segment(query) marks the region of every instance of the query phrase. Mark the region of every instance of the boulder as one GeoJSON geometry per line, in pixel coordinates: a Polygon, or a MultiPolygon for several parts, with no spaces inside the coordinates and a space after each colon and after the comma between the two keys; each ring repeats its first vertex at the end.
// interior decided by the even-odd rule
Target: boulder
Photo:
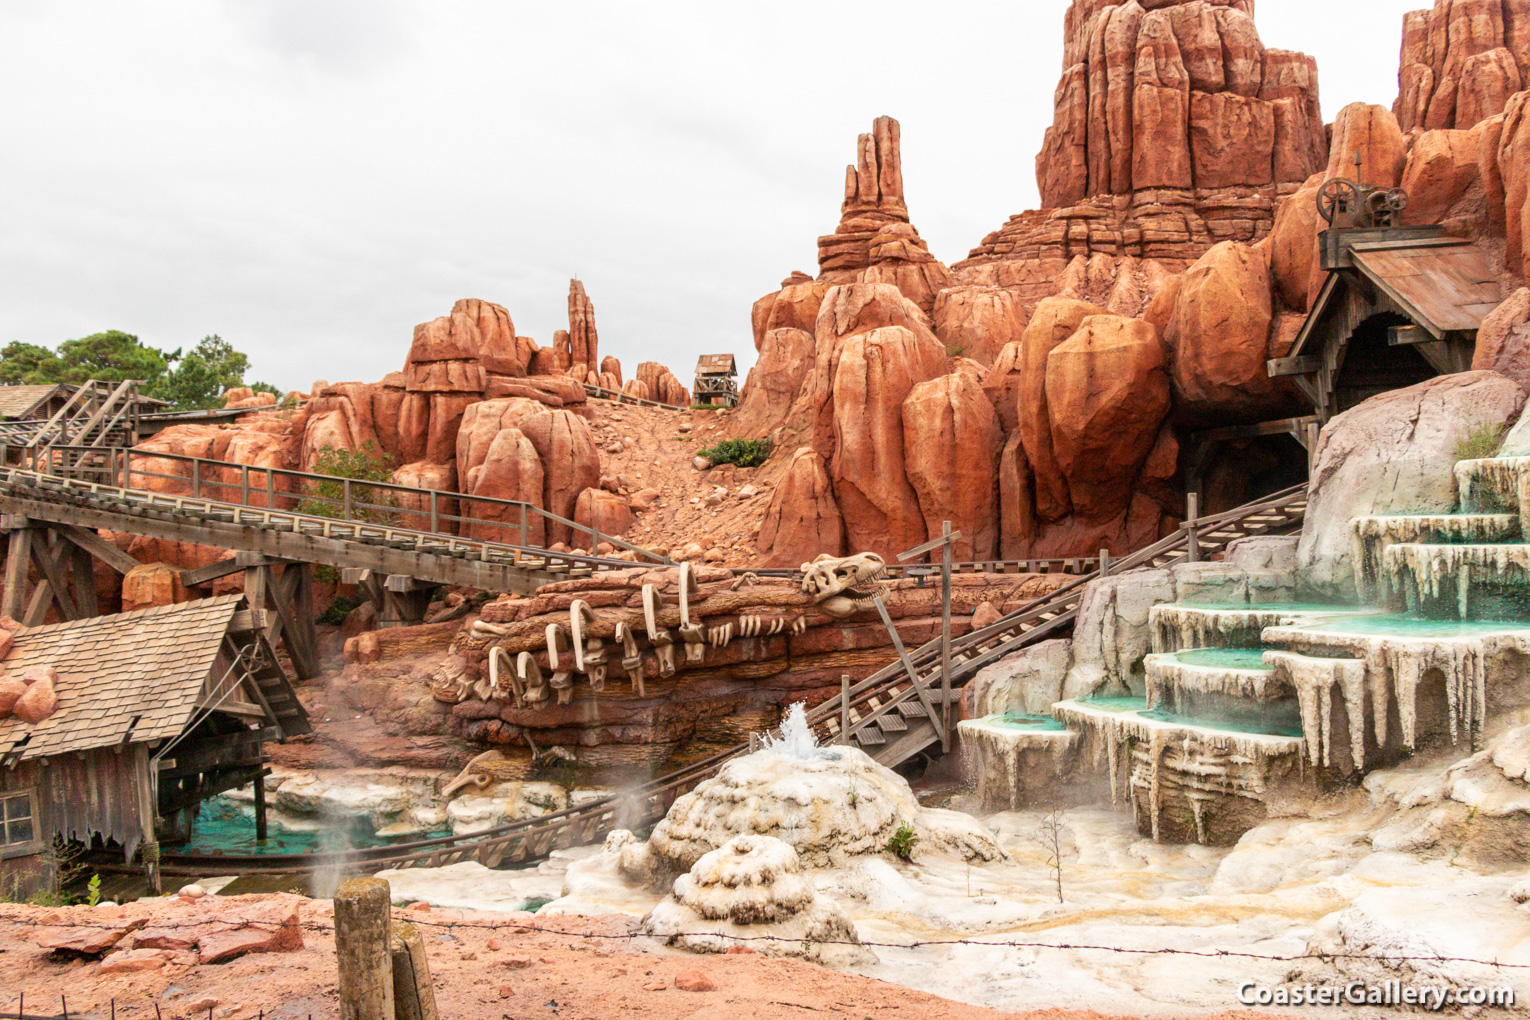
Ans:
{"type": "MultiPolygon", "coordinates": [[[[630,528],[633,518],[627,499],[614,493],[595,488],[589,488],[580,493],[576,502],[574,517],[575,523],[593,528],[603,536],[620,537],[630,528]]],[[[589,536],[583,533],[574,533],[575,544],[590,547],[589,536]]]]}
{"type": "Polygon", "coordinates": [[[21,679],[27,688],[11,707],[11,714],[28,725],[37,725],[52,715],[58,707],[58,698],[55,687],[57,673],[52,667],[40,670],[30,671],[21,679]]]}
{"type": "Polygon", "coordinates": [[[471,405],[465,409],[457,435],[455,459],[458,476],[466,483],[475,468],[483,464],[496,437],[505,429],[515,428],[526,417],[546,410],[546,406],[532,399],[516,397],[485,400],[471,405]]]}
{"type": "Polygon", "coordinates": [[[916,492],[929,537],[939,536],[946,520],[961,534],[952,552],[957,562],[994,559],[997,550],[998,516],[995,512],[998,455],[1002,442],[1000,423],[980,384],[970,374],[958,372],[915,384],[902,404],[903,441],[908,481],[916,492]]]}
{"type": "Polygon", "coordinates": [[[1506,106],[1498,152],[1497,165],[1503,182],[1506,240],[1505,263],[1510,272],[1517,273],[1523,281],[1530,282],[1530,89],[1515,95],[1506,106]]]}
{"type": "MultiPolygon", "coordinates": [[[[557,409],[531,415],[522,420],[520,428],[536,450],[544,470],[544,493],[542,505],[548,512],[572,520],[579,493],[589,488],[597,488],[601,474],[599,452],[589,425],[584,419],[567,410],[557,409]]],[[[572,532],[569,526],[548,522],[547,536],[548,542],[571,541],[572,532]]]]}
{"type": "Polygon", "coordinates": [[[1018,427],[1035,482],[1036,513],[1044,521],[1054,521],[1066,515],[1071,507],[1067,482],[1055,456],[1046,385],[1047,363],[1052,351],[1075,333],[1086,317],[1104,314],[1104,309],[1086,302],[1063,298],[1047,298],[1038,303],[1021,341],[1019,369],[1018,427]]]}
{"type": "Polygon", "coordinates": [[[1010,435],[1000,454],[998,466],[999,494],[999,555],[1004,560],[1022,559],[1029,555],[1031,544],[1037,533],[1037,521],[1034,507],[1033,480],[1020,435],[1016,433],[1010,435]]]}
{"type": "Polygon", "coordinates": [[[813,365],[814,336],[801,328],[769,329],[759,349],[759,357],[747,377],[731,426],[736,435],[745,438],[767,437],[783,424],[813,365]]]}
{"type": "Polygon", "coordinates": [[[123,578],[122,607],[124,612],[182,603],[191,598],[182,584],[179,570],[167,563],[157,562],[144,564],[131,568],[123,578]]]}
{"type": "Polygon", "coordinates": [[[600,366],[600,375],[605,376],[613,376],[615,385],[610,388],[619,390],[623,382],[621,364],[616,357],[608,355],[602,358],[600,366]]]}
{"type": "Polygon", "coordinates": [[[813,331],[824,297],[831,285],[827,282],[808,281],[784,286],[776,295],[758,338],[761,343],[768,332],[779,329],[797,329],[809,332],[813,331]]]}
{"type": "Polygon", "coordinates": [[[1023,333],[1027,318],[1018,296],[1012,291],[988,287],[955,287],[941,291],[935,298],[933,309],[934,331],[951,355],[971,358],[986,366],[992,364],[1006,345],[1019,340],[1023,333]]]}
{"type": "Polygon", "coordinates": [[[1326,226],[1318,210],[1315,198],[1327,175],[1319,174],[1310,179],[1297,191],[1280,204],[1268,242],[1271,278],[1276,296],[1285,308],[1304,313],[1309,309],[1326,275],[1320,268],[1317,256],[1317,236],[1326,226]]]}
{"type": "Polygon", "coordinates": [[[774,566],[797,566],[822,554],[840,556],[845,554],[844,526],[824,460],[810,447],[801,447],[794,453],[774,491],[760,527],[757,546],[764,563],[774,566]]]}
{"type": "Polygon", "coordinates": [[[27,685],[20,678],[7,675],[0,675],[0,720],[12,714],[15,703],[27,691],[27,685]]]}
{"type": "Polygon", "coordinates": [[[1131,499],[1131,485],[1157,440],[1160,425],[1169,408],[1169,384],[1162,345],[1153,326],[1145,321],[1101,314],[1084,319],[1076,333],[1052,351],[1046,361],[1045,383],[1048,416],[1057,466],[1067,481],[1070,501],[1076,515],[1086,520],[1104,520],[1125,511],[1131,499]]]}
{"type": "Polygon", "coordinates": [[[1360,171],[1365,185],[1390,189],[1399,186],[1406,161],[1407,144],[1395,116],[1383,107],[1361,103],[1353,103],[1344,107],[1335,118],[1326,177],[1355,177],[1355,153],[1362,156],[1360,171]]]}
{"type": "Polygon", "coordinates": [[[1400,186],[1408,192],[1409,202],[1401,221],[1408,225],[1439,224],[1478,178],[1478,136],[1474,131],[1458,130],[1424,131],[1414,139],[1406,163],[1400,186]]]}
{"type": "Polygon", "coordinates": [[[1286,390],[1267,375],[1268,339],[1272,315],[1271,286],[1267,246],[1252,247],[1238,242],[1224,242],[1213,247],[1185,273],[1164,338],[1170,363],[1176,419],[1195,426],[1265,420],[1289,400],[1286,390]]]}
{"type": "Polygon", "coordinates": [[[944,373],[946,357],[938,344],[902,327],[892,326],[853,335],[842,341],[833,375],[832,395],[834,448],[830,469],[834,490],[845,524],[848,547],[890,556],[925,540],[926,529],[915,492],[906,478],[901,404],[915,385],[944,373]]]}
{"type": "MultiPolygon", "coordinates": [[[[497,432],[485,451],[481,462],[468,469],[465,476],[464,492],[472,496],[518,501],[541,507],[544,495],[545,475],[543,465],[534,446],[520,429],[508,426],[497,432]]],[[[521,533],[522,515],[519,508],[479,502],[463,499],[462,515],[474,519],[466,528],[465,537],[531,546],[545,546],[546,520],[541,515],[529,512],[525,515],[526,533],[521,533]]]]}
{"type": "MultiPolygon", "coordinates": [[[[401,466],[394,471],[391,478],[393,484],[406,487],[416,491],[392,493],[402,514],[401,526],[422,531],[431,531],[432,491],[455,494],[458,490],[458,479],[455,462],[416,461],[401,466]]],[[[458,523],[452,519],[460,513],[458,499],[437,497],[434,501],[437,530],[446,533],[456,533],[458,523]]]]}
{"type": "Polygon", "coordinates": [[[1509,378],[1526,390],[1530,390],[1530,288],[1522,287],[1515,291],[1482,321],[1478,331],[1472,366],[1474,369],[1495,371],[1509,378]]]}
{"type": "Polygon", "coordinates": [[[462,299],[453,304],[452,317],[463,316],[472,322],[477,332],[477,339],[473,356],[482,364],[486,371],[513,376],[522,376],[526,374],[527,361],[521,350],[510,315],[503,306],[478,299],[462,299]]]}
{"type": "Polygon", "coordinates": [[[972,717],[1011,713],[1047,714],[1055,702],[1061,700],[1063,683],[1069,668],[1071,643],[1068,639],[1060,638],[1043,641],[1007,655],[978,671],[962,694],[963,703],[972,717]]]}
{"type": "Polygon", "coordinates": [[[1350,519],[1368,515],[1451,513],[1458,502],[1453,470],[1459,445],[1472,431],[1486,425],[1501,425],[1520,412],[1526,395],[1518,384],[1492,371],[1473,371],[1437,377],[1412,386],[1377,395],[1331,419],[1321,431],[1309,484],[1310,498],[1298,547],[1299,577],[1314,596],[1351,601],[1357,593],[1350,519]]]}
{"type": "Polygon", "coordinates": [[[1021,343],[1017,340],[1004,344],[981,379],[984,391],[999,417],[1003,432],[1007,435],[1016,431],[1019,419],[1019,397],[1021,382],[1021,343]]]}

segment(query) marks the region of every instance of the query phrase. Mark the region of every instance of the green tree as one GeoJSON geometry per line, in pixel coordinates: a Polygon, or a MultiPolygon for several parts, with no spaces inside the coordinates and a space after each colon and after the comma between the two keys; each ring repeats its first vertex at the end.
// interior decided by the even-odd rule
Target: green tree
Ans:
{"type": "Polygon", "coordinates": [[[151,389],[151,395],[170,401],[176,409],[197,409],[218,406],[223,393],[229,389],[243,384],[243,377],[248,368],[248,357],[215,333],[205,337],[190,351],[182,355],[178,350],[166,358],[177,363],[160,384],[151,389]]]}
{"type": "Polygon", "coordinates": [[[57,382],[61,370],[56,355],[45,347],[21,341],[13,341],[0,350],[0,384],[7,385],[35,384],[57,382]]]}
{"type": "Polygon", "coordinates": [[[117,382],[133,379],[146,383],[151,389],[162,381],[169,369],[170,362],[179,357],[179,350],[170,354],[142,344],[137,336],[116,330],[110,330],[81,338],[64,341],[59,347],[57,358],[60,368],[59,378],[55,381],[78,384],[93,378],[117,382]]]}

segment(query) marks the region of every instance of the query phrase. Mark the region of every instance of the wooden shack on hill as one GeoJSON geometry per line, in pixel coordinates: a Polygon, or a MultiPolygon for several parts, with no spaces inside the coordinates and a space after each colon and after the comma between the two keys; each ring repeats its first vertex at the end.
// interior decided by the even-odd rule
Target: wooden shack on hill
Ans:
{"type": "Polygon", "coordinates": [[[24,895],[52,881],[50,848],[55,835],[94,849],[120,851],[126,861],[141,860],[152,885],[158,888],[158,842],[187,839],[198,804],[219,793],[261,780],[267,768],[262,743],[311,732],[310,724],[262,629],[262,615],[246,609],[243,595],[229,595],[139,611],[22,629],[0,667],[14,678],[50,668],[56,672],[57,709],[33,726],[14,716],[0,720],[0,881],[7,893],[24,895]]]}

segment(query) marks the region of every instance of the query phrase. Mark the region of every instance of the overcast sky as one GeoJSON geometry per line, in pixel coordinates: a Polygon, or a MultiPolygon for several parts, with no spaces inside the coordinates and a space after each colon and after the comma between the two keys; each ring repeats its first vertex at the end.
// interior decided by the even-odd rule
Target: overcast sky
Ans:
{"type": "MultiPolygon", "coordinates": [[[[583,278],[595,305],[603,354],[664,361],[688,382],[698,353],[731,350],[751,364],[749,306],[795,268],[817,275],[815,237],[832,231],[856,137],[884,112],[901,120],[906,191],[913,221],[941,260],[955,262],[1011,214],[1037,205],[1034,165],[1060,68],[1063,1],[916,3],[470,2],[466,0],[0,0],[0,317],[0,338],[47,344],[113,327],[171,349],[216,332],[252,356],[253,378],[304,390],[312,380],[373,380],[402,365],[414,324],[445,313],[457,297],[482,297],[508,306],[519,332],[545,344],[565,322],[568,277],[583,278]]],[[[1265,45],[1316,54],[1327,119],[1348,101],[1393,102],[1402,14],[1420,0],[1262,0],[1257,19],[1265,45]]]]}

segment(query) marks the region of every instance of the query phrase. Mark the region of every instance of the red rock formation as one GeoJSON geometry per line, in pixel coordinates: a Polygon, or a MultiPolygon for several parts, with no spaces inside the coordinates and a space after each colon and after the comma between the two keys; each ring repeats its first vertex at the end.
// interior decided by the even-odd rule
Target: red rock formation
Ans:
{"type": "Polygon", "coordinates": [[[957,561],[992,560],[997,550],[998,538],[998,455],[1003,442],[999,421],[979,382],[969,373],[957,372],[916,384],[902,404],[903,436],[907,477],[916,494],[929,536],[940,535],[945,521],[962,534],[952,553],[957,561]]]}
{"type": "Polygon", "coordinates": [[[1028,315],[1016,293],[995,287],[957,287],[941,291],[934,303],[933,315],[934,329],[951,354],[968,357],[990,366],[1006,344],[1019,340],[1028,321],[1028,315]]]}
{"type": "Polygon", "coordinates": [[[1046,380],[1048,359],[1053,351],[1076,332],[1086,317],[1104,314],[1104,309],[1082,302],[1053,297],[1039,304],[1021,342],[1019,365],[1018,429],[1035,482],[1036,514],[1044,521],[1057,521],[1072,509],[1067,481],[1054,452],[1046,380]]]}
{"type": "MultiPolygon", "coordinates": [[[[633,518],[627,499],[616,494],[597,488],[587,488],[579,495],[575,506],[574,519],[576,523],[593,528],[603,536],[620,537],[632,526],[633,518]]],[[[590,536],[584,533],[575,533],[573,544],[587,548],[590,544],[590,536]]]]}
{"type": "MultiPolygon", "coordinates": [[[[1320,168],[1326,157],[1326,136],[1320,113],[1315,62],[1301,54],[1264,48],[1253,25],[1251,3],[1169,2],[1108,4],[1098,0],[1075,0],[1066,14],[1064,70],[1054,99],[1055,118],[1035,162],[1044,211],[1014,217],[953,268],[959,282],[996,282],[1006,286],[1040,286],[1057,272],[1032,263],[1098,253],[1164,260],[1193,260],[1219,240],[1258,241],[1270,228],[1275,201],[1320,168]],[[995,263],[1017,263],[995,279],[972,271],[995,263]]],[[[1059,291],[1042,289],[1031,300],[1059,291]]],[[[1135,315],[1140,308],[1114,310],[1135,315]]]]}
{"type": "MultiPolygon", "coordinates": [[[[519,501],[536,506],[542,506],[545,481],[543,466],[535,448],[519,428],[504,427],[494,433],[479,462],[463,475],[464,493],[494,499],[519,501]]],[[[545,544],[545,518],[533,513],[524,514],[525,534],[521,528],[523,516],[518,509],[463,499],[463,514],[475,520],[464,529],[467,537],[539,547],[545,544]]]]}
{"type": "MultiPolygon", "coordinates": [[[[600,475],[599,452],[589,426],[581,417],[562,409],[545,411],[522,418],[519,426],[538,454],[544,471],[544,493],[542,506],[550,512],[571,521],[579,494],[585,489],[598,486],[600,475]]],[[[549,542],[570,542],[573,533],[567,525],[549,523],[546,536],[549,542]]]]}
{"type": "Polygon", "coordinates": [[[760,350],[767,332],[777,329],[794,328],[812,332],[825,294],[831,285],[825,281],[814,281],[802,274],[796,273],[783,282],[781,290],[765,296],[756,302],[752,318],[756,351],[760,350]]]}
{"type": "Polygon", "coordinates": [[[1398,186],[1406,162],[1407,144],[1396,118],[1383,107],[1361,103],[1352,103],[1342,109],[1335,119],[1327,169],[1327,178],[1342,177],[1354,178],[1356,174],[1355,156],[1361,156],[1360,174],[1365,184],[1372,187],[1389,188],[1398,186]]]}
{"type": "Polygon", "coordinates": [[[945,373],[946,359],[940,346],[902,327],[891,326],[849,336],[840,344],[833,374],[832,394],[833,452],[830,472],[850,548],[891,556],[925,540],[927,532],[916,494],[905,475],[905,452],[901,408],[911,389],[918,383],[945,373]]]}
{"type": "Polygon", "coordinates": [[[823,553],[837,556],[845,554],[844,526],[824,459],[810,447],[801,447],[795,451],[773,493],[769,507],[762,522],[757,545],[768,566],[798,566],[823,553]]]}
{"type": "Polygon", "coordinates": [[[568,299],[569,330],[568,335],[570,365],[582,364],[592,368],[599,364],[598,343],[593,307],[582,282],[578,280],[571,280],[568,299]]]}
{"type": "Polygon", "coordinates": [[[621,365],[618,359],[608,354],[600,360],[600,375],[605,376],[613,376],[615,385],[609,388],[619,390],[623,382],[621,365]]]}
{"type": "MultiPolygon", "coordinates": [[[[393,494],[402,512],[400,526],[421,531],[431,531],[432,503],[431,491],[456,493],[459,489],[455,462],[415,461],[401,466],[394,471],[391,478],[392,483],[417,491],[393,494]]],[[[457,523],[451,519],[459,515],[460,509],[457,499],[434,498],[436,525],[435,530],[446,533],[456,533],[457,523]]]]}
{"type": "Polygon", "coordinates": [[[1066,479],[1073,512],[1085,521],[1104,521],[1123,513],[1131,503],[1133,482],[1157,441],[1160,425],[1169,409],[1169,384],[1162,345],[1153,326],[1145,321],[1101,315],[1085,318],[1074,335],[1051,351],[1046,362],[1045,385],[1052,448],[1058,467],[1066,479]]]}
{"type": "Polygon", "coordinates": [[[1506,237],[1505,264],[1510,273],[1517,273],[1523,281],[1530,282],[1530,89],[1513,96],[1506,106],[1498,150],[1497,165],[1502,182],[1506,237]]]}
{"type": "Polygon", "coordinates": [[[1017,433],[1019,414],[1018,402],[1021,383],[1021,357],[1022,345],[1018,339],[1004,345],[981,380],[984,391],[999,417],[1004,434],[1017,433]]]}
{"type": "Polygon", "coordinates": [[[455,452],[455,459],[458,476],[471,487],[472,472],[485,462],[490,446],[502,431],[517,427],[526,417],[546,410],[546,406],[529,398],[502,398],[478,402],[467,408],[458,431],[455,452]]]}
{"type": "Polygon", "coordinates": [[[1393,109],[1403,130],[1468,129],[1503,110],[1510,96],[1530,84],[1530,0],[1437,0],[1432,9],[1405,14],[1399,70],[1399,94],[1393,109]]]}
{"type": "Polygon", "coordinates": [[[768,436],[783,425],[814,361],[814,335],[801,328],[770,329],[766,334],[757,359],[746,379],[738,409],[731,422],[731,428],[739,437],[754,438],[768,436]]]}
{"type": "Polygon", "coordinates": [[[999,554],[1004,559],[1018,559],[1028,556],[1037,531],[1038,523],[1035,515],[1031,473],[1019,432],[1012,432],[1000,454],[998,467],[999,489],[999,554]]]}
{"type": "Polygon", "coordinates": [[[170,605],[187,601],[191,597],[183,586],[180,577],[180,569],[169,564],[156,562],[140,565],[129,570],[123,579],[122,598],[122,608],[124,612],[170,605]]]}
{"type": "Polygon", "coordinates": [[[1519,288],[1495,310],[1484,318],[1478,331],[1472,365],[1473,369],[1485,369],[1495,371],[1506,376],[1530,392],[1530,288],[1519,288]]]}
{"type": "Polygon", "coordinates": [[[1216,245],[1185,274],[1163,338],[1168,351],[1177,419],[1182,426],[1198,427],[1272,419],[1291,402],[1292,393],[1267,374],[1266,365],[1271,355],[1268,340],[1273,312],[1267,246],[1252,247],[1234,242],[1216,245]]]}

